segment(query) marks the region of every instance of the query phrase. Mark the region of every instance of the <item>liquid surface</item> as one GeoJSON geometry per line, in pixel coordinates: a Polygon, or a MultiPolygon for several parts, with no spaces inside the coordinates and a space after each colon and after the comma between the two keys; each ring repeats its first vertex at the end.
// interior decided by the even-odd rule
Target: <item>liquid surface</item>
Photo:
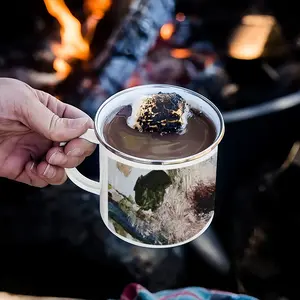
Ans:
{"type": "Polygon", "coordinates": [[[136,157],[157,160],[161,160],[182,158],[196,154],[204,150],[212,144],[216,137],[216,131],[210,119],[203,114],[196,112],[189,118],[185,133],[181,134],[168,134],[163,136],[158,133],[154,133],[140,132],[129,127],[126,122],[127,118],[131,115],[131,106],[124,106],[120,111],[110,118],[104,127],[104,136],[108,144],[122,152],[136,157]]]}

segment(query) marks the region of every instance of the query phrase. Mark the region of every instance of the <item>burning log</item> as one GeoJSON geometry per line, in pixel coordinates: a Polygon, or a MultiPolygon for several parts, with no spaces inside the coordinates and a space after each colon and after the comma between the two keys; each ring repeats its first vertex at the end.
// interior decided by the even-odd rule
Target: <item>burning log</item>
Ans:
{"type": "Polygon", "coordinates": [[[107,47],[103,54],[102,54],[94,60],[92,67],[97,70],[102,67],[104,67],[99,77],[102,87],[110,94],[114,93],[123,86],[135,69],[137,64],[141,62],[148,52],[154,43],[161,27],[171,16],[174,9],[174,0],[138,0],[133,3],[128,16],[121,25],[119,29],[109,42],[107,47]]]}
{"type": "Polygon", "coordinates": [[[122,89],[138,65],[144,58],[155,42],[161,26],[170,20],[175,7],[174,0],[130,0],[122,1],[122,4],[109,0],[90,1],[86,0],[84,7],[85,21],[81,24],[63,0],[52,1],[44,0],[46,14],[59,23],[60,27],[60,43],[56,33],[52,31],[53,26],[47,27],[46,39],[41,42],[41,47],[27,52],[32,54],[30,59],[21,58],[21,64],[15,63],[15,57],[12,63],[6,56],[3,64],[0,57],[0,65],[2,66],[1,75],[17,78],[24,81],[37,88],[43,89],[67,102],[80,107],[82,98],[88,101],[82,104],[89,108],[92,104],[96,107],[110,95],[122,89]],[[109,33],[103,40],[103,32],[109,33]],[[96,27],[101,19],[101,26],[96,27]],[[118,23],[117,30],[106,28],[115,28],[118,23]],[[88,49],[94,45],[95,49],[88,49]],[[101,54],[95,56],[97,52],[101,54]]]}
{"type": "MultiPolygon", "coordinates": [[[[136,68],[143,60],[155,42],[159,33],[161,26],[171,19],[172,14],[174,11],[174,0],[137,0],[132,3],[127,16],[120,24],[118,28],[110,38],[104,51],[96,57],[90,63],[88,69],[90,69],[92,74],[87,80],[83,80],[77,96],[75,98],[80,99],[84,98],[83,104],[76,103],[91,114],[94,114],[95,110],[106,98],[122,89],[136,68]],[[91,84],[85,85],[88,80],[91,84]]],[[[65,99],[66,103],[74,100],[74,94],[71,99],[65,99]]]]}

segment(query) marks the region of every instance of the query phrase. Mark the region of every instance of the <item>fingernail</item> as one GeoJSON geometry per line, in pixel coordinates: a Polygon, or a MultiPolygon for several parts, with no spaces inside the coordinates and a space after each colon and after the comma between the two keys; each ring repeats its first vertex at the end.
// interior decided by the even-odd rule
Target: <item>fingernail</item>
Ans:
{"type": "Polygon", "coordinates": [[[82,156],[84,153],[84,151],[83,150],[79,148],[76,148],[72,150],[67,153],[67,156],[78,157],[82,156]]]}
{"type": "Polygon", "coordinates": [[[35,174],[36,173],[35,166],[36,165],[35,162],[32,162],[32,163],[30,167],[30,171],[35,174]]]}
{"type": "Polygon", "coordinates": [[[54,177],[55,177],[56,173],[55,168],[48,164],[43,174],[43,176],[44,176],[50,179],[54,177]]]}
{"type": "Polygon", "coordinates": [[[58,164],[62,164],[66,162],[67,160],[67,159],[64,154],[58,151],[57,151],[53,153],[50,157],[48,161],[49,163],[54,165],[58,164]]]}

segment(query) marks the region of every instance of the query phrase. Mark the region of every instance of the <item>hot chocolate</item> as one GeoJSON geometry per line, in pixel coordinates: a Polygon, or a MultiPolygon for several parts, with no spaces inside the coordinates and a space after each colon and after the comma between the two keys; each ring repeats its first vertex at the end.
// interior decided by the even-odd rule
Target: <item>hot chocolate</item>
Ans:
{"type": "Polygon", "coordinates": [[[107,142],[113,147],[118,150],[135,157],[157,160],[175,159],[187,157],[198,153],[204,150],[212,144],[216,137],[216,131],[212,122],[205,114],[193,109],[190,110],[189,118],[184,131],[182,134],[174,133],[163,135],[157,132],[143,132],[130,128],[127,123],[128,118],[131,116],[132,111],[132,107],[129,105],[120,108],[119,111],[114,112],[108,119],[104,128],[104,136],[107,142]]]}

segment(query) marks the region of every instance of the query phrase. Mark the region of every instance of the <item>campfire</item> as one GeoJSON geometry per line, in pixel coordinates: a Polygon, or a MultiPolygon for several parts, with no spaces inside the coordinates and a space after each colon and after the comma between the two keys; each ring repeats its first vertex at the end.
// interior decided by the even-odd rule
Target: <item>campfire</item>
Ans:
{"type": "Polygon", "coordinates": [[[47,9],[50,14],[57,19],[60,25],[60,43],[55,42],[50,46],[55,57],[53,64],[53,68],[56,72],[57,79],[63,80],[68,76],[72,69],[71,64],[72,60],[77,59],[84,61],[88,60],[90,57],[90,44],[94,34],[98,22],[103,18],[105,14],[111,7],[111,0],[96,0],[98,1],[86,0],[84,3],[84,8],[87,17],[83,25],[74,17],[65,3],[64,0],[44,0],[47,9]]]}
{"type": "MultiPolygon", "coordinates": [[[[296,18],[290,22],[295,28],[284,31],[283,18],[277,16],[282,7],[280,3],[274,15],[271,9],[260,10],[244,9],[248,2],[238,1],[232,6],[226,1],[220,2],[191,0],[33,0],[17,2],[4,0],[0,22],[0,76],[13,77],[24,81],[86,111],[92,116],[106,98],[124,88],[149,83],[165,83],[178,85],[192,89],[208,97],[223,111],[230,111],[270,101],[299,89],[300,75],[299,48],[300,44],[299,25],[296,18]],[[195,10],[191,3],[197,3],[195,10]]],[[[70,266],[75,264],[104,268],[94,263],[105,256],[98,254],[105,249],[114,260],[118,254],[134,276],[147,277],[151,273],[151,281],[161,287],[166,281],[173,282],[182,266],[178,264],[177,253],[182,261],[186,260],[178,248],[172,252],[152,252],[151,256],[144,255],[143,248],[135,255],[110,236],[104,246],[96,243],[103,235],[99,222],[98,205],[90,195],[80,193],[70,185],[39,191],[37,195],[26,194],[24,190],[4,182],[1,188],[9,192],[10,198],[1,202],[2,219],[4,223],[2,236],[3,260],[24,270],[24,276],[10,265],[2,268],[7,285],[11,286],[11,273],[26,287],[27,291],[48,294],[61,285],[62,295],[68,291],[76,294],[77,298],[83,298],[80,289],[86,290],[90,298],[101,298],[98,293],[104,289],[86,272],[75,272],[70,266]],[[51,246],[46,253],[39,245],[50,239],[68,241],[80,255],[73,260],[68,249],[66,256],[57,255],[51,246]],[[70,272],[59,272],[63,276],[47,276],[49,269],[58,270],[67,265],[70,272]],[[46,266],[36,253],[43,257],[54,257],[53,261],[46,266]],[[29,246],[20,254],[20,246],[25,239],[29,246]],[[37,259],[41,268],[37,272],[32,263],[37,259]],[[22,204],[22,209],[15,209],[14,200],[22,204]],[[88,253],[93,260],[80,261],[88,253]],[[33,253],[32,258],[27,260],[26,251],[33,253]],[[167,265],[176,266],[166,273],[167,265]],[[23,260],[28,262],[28,268],[22,266],[23,260]],[[172,260],[165,265],[165,256],[172,260]],[[38,281],[37,290],[31,289],[38,281]],[[40,281],[41,273],[47,279],[40,281]],[[45,285],[50,287],[48,291],[43,290],[45,285]],[[70,257],[70,263],[64,263],[70,257]]],[[[257,210],[259,234],[261,222],[273,225],[265,232],[280,233],[283,224],[277,222],[283,206],[274,190],[273,180],[269,176],[263,177],[265,165],[278,165],[298,131],[298,116],[299,106],[288,110],[284,102],[276,102],[278,112],[250,120],[241,113],[242,121],[227,122],[224,142],[219,149],[221,166],[218,186],[225,187],[218,199],[219,232],[223,232],[224,240],[235,247],[250,224],[252,210],[257,210]],[[253,206],[253,198],[257,191],[273,192],[265,204],[260,196],[253,206]],[[262,218],[261,206],[268,211],[267,218],[262,218]],[[275,215],[273,224],[268,219],[275,215]],[[253,175],[253,183],[248,181],[253,175]],[[283,111],[279,112],[279,103],[283,111]]],[[[249,248],[238,265],[246,275],[250,273],[249,286],[253,286],[253,273],[259,280],[258,287],[271,285],[261,275],[267,274],[251,267],[259,265],[260,252],[250,253],[253,249],[251,239],[249,248]]],[[[97,158],[90,157],[91,161],[87,161],[83,171],[89,178],[98,176],[97,158]]],[[[220,288],[226,284],[223,277],[216,284],[216,276],[207,276],[207,272],[201,272],[200,283],[211,281],[212,286],[220,288]]],[[[267,276],[273,280],[289,278],[286,272],[279,278],[277,271],[262,264],[263,270],[272,271],[267,276]]],[[[199,270],[196,257],[187,250],[189,264],[199,270]]],[[[291,177],[275,171],[276,178],[291,183],[291,177]]],[[[290,8],[291,2],[284,8],[289,10],[287,20],[298,11],[290,8]]],[[[112,272],[112,281],[121,276],[119,267],[112,272]]],[[[194,272],[184,270],[183,275],[185,284],[187,275],[192,277],[194,272]]],[[[270,247],[281,249],[271,238],[270,247]]],[[[289,280],[283,281],[286,287],[293,288],[289,280]]],[[[296,184],[299,176],[298,170],[294,168],[296,184]]],[[[106,260],[104,265],[109,267],[107,274],[113,270],[106,260]]],[[[292,228],[295,224],[287,222],[286,228],[292,228]]],[[[282,241],[281,237],[274,235],[275,241],[282,241]]],[[[282,193],[282,200],[287,201],[286,193],[282,193]]],[[[292,100],[298,99],[297,94],[292,100]]]]}
{"type": "Polygon", "coordinates": [[[16,58],[4,57],[0,75],[18,78],[38,88],[46,90],[64,101],[77,105],[91,114],[107,97],[124,88],[142,84],[165,83],[183,86],[196,91],[208,97],[223,110],[229,110],[269,100],[293,91],[298,80],[299,63],[290,62],[291,53],[283,39],[280,26],[274,16],[259,14],[242,14],[239,18],[239,22],[233,26],[230,21],[222,21],[227,32],[221,38],[219,33],[221,27],[214,32],[205,17],[184,10],[184,6],[174,8],[175,0],[123,0],[121,4],[111,0],[84,0],[77,4],[62,0],[43,0],[44,10],[53,23],[45,29],[46,25],[37,23],[36,27],[44,27],[40,32],[45,35],[45,39],[39,42],[33,54],[24,58],[25,63],[19,63],[16,58]],[[287,62],[294,65],[294,71],[287,76],[287,62]],[[255,95],[252,90],[260,90],[255,95]]]}

